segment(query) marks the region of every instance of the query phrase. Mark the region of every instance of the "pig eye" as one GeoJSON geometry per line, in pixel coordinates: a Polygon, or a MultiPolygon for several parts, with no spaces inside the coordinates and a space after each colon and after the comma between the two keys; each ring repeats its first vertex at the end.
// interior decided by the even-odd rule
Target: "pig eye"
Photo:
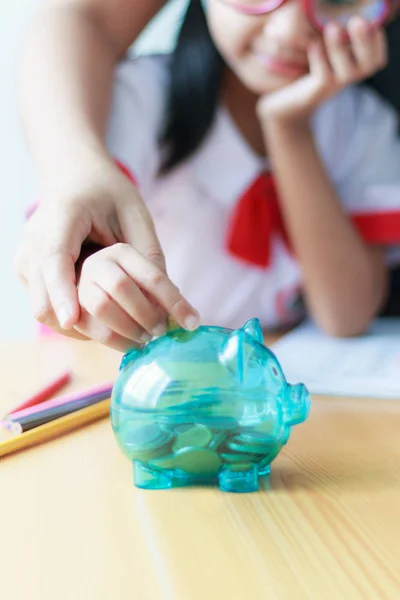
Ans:
{"type": "Polygon", "coordinates": [[[272,378],[279,382],[283,381],[282,380],[282,375],[279,369],[274,363],[271,363],[268,365],[270,374],[271,374],[272,378]]]}

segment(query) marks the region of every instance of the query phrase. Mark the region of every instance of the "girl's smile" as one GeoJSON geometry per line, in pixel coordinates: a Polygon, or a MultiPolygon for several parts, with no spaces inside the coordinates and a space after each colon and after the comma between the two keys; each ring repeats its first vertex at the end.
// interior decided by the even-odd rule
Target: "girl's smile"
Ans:
{"type": "Polygon", "coordinates": [[[303,65],[298,62],[291,62],[277,57],[271,56],[266,53],[256,50],[255,49],[254,53],[258,60],[268,73],[279,75],[285,78],[296,79],[301,76],[306,74],[308,71],[308,65],[303,65]]]}

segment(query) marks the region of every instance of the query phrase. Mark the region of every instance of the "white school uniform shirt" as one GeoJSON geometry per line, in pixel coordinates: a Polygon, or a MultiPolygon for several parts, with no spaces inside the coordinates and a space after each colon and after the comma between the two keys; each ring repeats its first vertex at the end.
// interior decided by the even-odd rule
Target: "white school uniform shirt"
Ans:
{"type": "MultiPolygon", "coordinates": [[[[107,139],[108,150],[135,179],[153,218],[160,241],[166,257],[168,274],[184,295],[200,312],[202,323],[236,328],[252,317],[258,317],[263,327],[268,328],[294,323],[303,316],[304,308],[301,299],[301,269],[296,259],[278,235],[271,240],[271,260],[268,268],[253,266],[231,255],[226,246],[226,231],[232,211],[239,199],[263,170],[268,169],[267,161],[256,155],[241,135],[223,106],[218,107],[214,123],[205,140],[193,156],[164,177],[158,175],[162,157],[159,140],[165,117],[170,58],[166,56],[147,56],[126,61],[117,68],[107,139]]],[[[346,211],[356,220],[363,236],[371,243],[385,246],[388,263],[393,260],[400,247],[400,141],[397,135],[397,121],[394,111],[371,91],[358,87],[349,87],[317,109],[312,122],[316,143],[328,174],[346,211]]]]}

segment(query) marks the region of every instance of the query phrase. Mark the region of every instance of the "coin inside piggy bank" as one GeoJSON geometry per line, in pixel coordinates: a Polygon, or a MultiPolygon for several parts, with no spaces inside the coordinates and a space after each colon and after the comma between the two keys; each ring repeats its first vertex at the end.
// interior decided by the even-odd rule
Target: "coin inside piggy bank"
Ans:
{"type": "Polygon", "coordinates": [[[121,449],[133,464],[135,484],[140,488],[160,489],[197,484],[218,484],[221,490],[232,492],[250,492],[258,489],[260,476],[268,474],[272,463],[288,440],[293,426],[307,419],[310,407],[310,396],[304,384],[291,385],[287,382],[277,358],[264,344],[259,319],[251,319],[241,329],[233,330],[212,326],[202,326],[193,333],[174,327],[165,336],[155,339],[140,349],[132,350],[123,357],[119,375],[113,389],[111,407],[112,426],[121,449]]]}

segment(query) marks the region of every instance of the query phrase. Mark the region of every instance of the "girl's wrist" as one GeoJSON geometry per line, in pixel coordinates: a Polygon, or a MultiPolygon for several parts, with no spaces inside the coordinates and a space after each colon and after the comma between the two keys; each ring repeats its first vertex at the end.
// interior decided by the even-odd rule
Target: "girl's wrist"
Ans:
{"type": "Polygon", "coordinates": [[[273,148],[276,143],[289,145],[292,151],[297,146],[302,147],[314,142],[313,134],[309,119],[298,118],[294,119],[283,117],[280,115],[271,114],[261,120],[262,129],[270,152],[274,152],[273,148]]]}
{"type": "Polygon", "coordinates": [[[267,97],[262,97],[258,102],[256,106],[257,115],[262,125],[263,129],[281,129],[306,134],[304,133],[310,132],[310,126],[311,114],[300,112],[289,112],[282,109],[279,104],[272,101],[267,97]]]}
{"type": "Polygon", "coordinates": [[[79,147],[69,149],[61,153],[55,153],[55,160],[38,168],[39,180],[41,196],[45,202],[48,198],[52,202],[65,199],[81,189],[84,190],[88,181],[96,181],[100,182],[104,176],[104,171],[115,163],[104,146],[100,145],[81,144],[79,147]]]}
{"type": "Polygon", "coordinates": [[[274,104],[269,105],[268,103],[259,103],[257,109],[257,113],[260,120],[267,125],[270,124],[288,128],[288,129],[302,131],[306,131],[311,129],[311,123],[315,110],[307,109],[300,109],[292,111],[286,111],[274,104]]]}

